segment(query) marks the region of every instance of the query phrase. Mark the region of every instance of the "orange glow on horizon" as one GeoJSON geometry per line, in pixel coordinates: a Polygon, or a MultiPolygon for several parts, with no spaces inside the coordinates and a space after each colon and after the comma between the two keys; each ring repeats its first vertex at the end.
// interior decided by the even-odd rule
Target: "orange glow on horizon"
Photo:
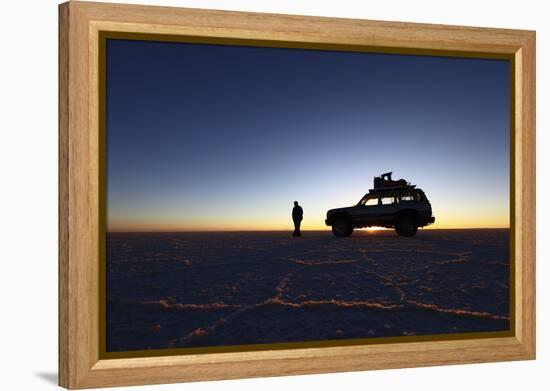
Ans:
{"type": "MultiPolygon", "coordinates": [[[[276,208],[261,213],[255,211],[248,216],[244,216],[230,212],[216,217],[205,215],[186,216],[182,214],[141,214],[112,217],[109,218],[107,230],[111,232],[176,232],[235,231],[284,231],[293,230],[293,225],[288,208],[276,208]]],[[[509,215],[503,206],[482,208],[476,205],[455,205],[434,209],[435,223],[421,229],[469,229],[510,228],[510,223],[509,215]]],[[[324,224],[326,213],[325,209],[316,205],[307,208],[301,227],[303,231],[320,230],[324,231],[332,229],[324,224]]],[[[380,227],[363,228],[366,232],[375,232],[387,229],[380,227]]]]}
{"type": "MultiPolygon", "coordinates": [[[[266,223],[257,225],[237,224],[219,224],[193,225],[149,223],[149,224],[140,223],[134,224],[109,224],[107,228],[108,232],[210,232],[223,231],[227,232],[250,231],[292,231],[293,227],[291,222],[270,224],[266,223]]],[[[511,227],[505,221],[489,221],[483,222],[461,221],[443,221],[438,224],[437,220],[434,224],[421,228],[429,230],[440,229],[506,229],[511,227]]],[[[323,224],[302,224],[301,231],[330,231],[331,228],[323,224]]],[[[374,227],[361,228],[357,230],[373,233],[384,231],[393,230],[390,228],[372,226],[374,227]]]]}

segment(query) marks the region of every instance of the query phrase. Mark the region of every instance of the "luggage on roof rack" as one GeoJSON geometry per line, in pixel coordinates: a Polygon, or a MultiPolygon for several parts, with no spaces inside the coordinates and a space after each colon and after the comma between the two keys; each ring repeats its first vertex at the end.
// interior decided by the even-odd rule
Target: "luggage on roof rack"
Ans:
{"type": "Polygon", "coordinates": [[[370,189],[376,191],[386,189],[386,190],[391,189],[404,188],[409,187],[413,188],[416,186],[411,184],[403,179],[396,180],[392,180],[392,172],[384,173],[377,177],[374,177],[374,189],[370,189]]]}

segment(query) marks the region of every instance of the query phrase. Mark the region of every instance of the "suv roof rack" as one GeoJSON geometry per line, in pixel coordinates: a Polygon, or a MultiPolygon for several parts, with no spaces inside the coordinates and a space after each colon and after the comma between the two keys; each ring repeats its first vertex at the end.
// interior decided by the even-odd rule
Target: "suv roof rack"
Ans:
{"type": "Polygon", "coordinates": [[[414,185],[408,184],[410,185],[402,186],[390,187],[386,187],[374,189],[369,189],[369,193],[377,193],[392,192],[398,190],[412,190],[416,188],[416,185],[414,185]]]}

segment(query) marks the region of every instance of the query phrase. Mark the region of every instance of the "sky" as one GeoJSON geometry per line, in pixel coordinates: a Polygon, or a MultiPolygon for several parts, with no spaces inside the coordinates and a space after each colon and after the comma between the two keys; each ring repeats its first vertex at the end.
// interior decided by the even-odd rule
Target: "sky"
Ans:
{"type": "Polygon", "coordinates": [[[393,170],[395,179],[403,178],[422,188],[431,202],[436,222],[432,228],[492,228],[509,226],[509,167],[510,63],[506,60],[460,58],[160,42],[109,39],[107,43],[107,225],[109,231],[283,230],[292,228],[291,211],[295,199],[304,209],[303,229],[330,229],[323,224],[327,209],[355,205],[372,186],[373,176],[393,170]]]}

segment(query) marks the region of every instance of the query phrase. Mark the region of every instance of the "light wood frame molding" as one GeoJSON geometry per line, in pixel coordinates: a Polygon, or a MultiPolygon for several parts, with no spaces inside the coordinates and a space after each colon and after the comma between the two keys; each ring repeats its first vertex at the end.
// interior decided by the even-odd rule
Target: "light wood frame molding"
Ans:
{"type": "Polygon", "coordinates": [[[59,384],[69,389],[301,374],[530,359],[535,357],[535,32],[531,31],[283,15],[70,1],[59,5],[59,384]],[[508,337],[388,343],[382,344],[304,348],[154,357],[100,359],[99,350],[99,228],[100,190],[99,91],[99,36],[102,31],[201,37],[208,39],[230,39],[285,43],[289,46],[335,46],[359,48],[366,51],[386,51],[423,54],[438,53],[460,56],[503,56],[511,59],[513,66],[511,95],[514,102],[511,122],[514,150],[511,161],[514,202],[512,208],[515,228],[510,237],[515,261],[513,273],[515,281],[513,295],[515,306],[513,335],[508,337]]]}

